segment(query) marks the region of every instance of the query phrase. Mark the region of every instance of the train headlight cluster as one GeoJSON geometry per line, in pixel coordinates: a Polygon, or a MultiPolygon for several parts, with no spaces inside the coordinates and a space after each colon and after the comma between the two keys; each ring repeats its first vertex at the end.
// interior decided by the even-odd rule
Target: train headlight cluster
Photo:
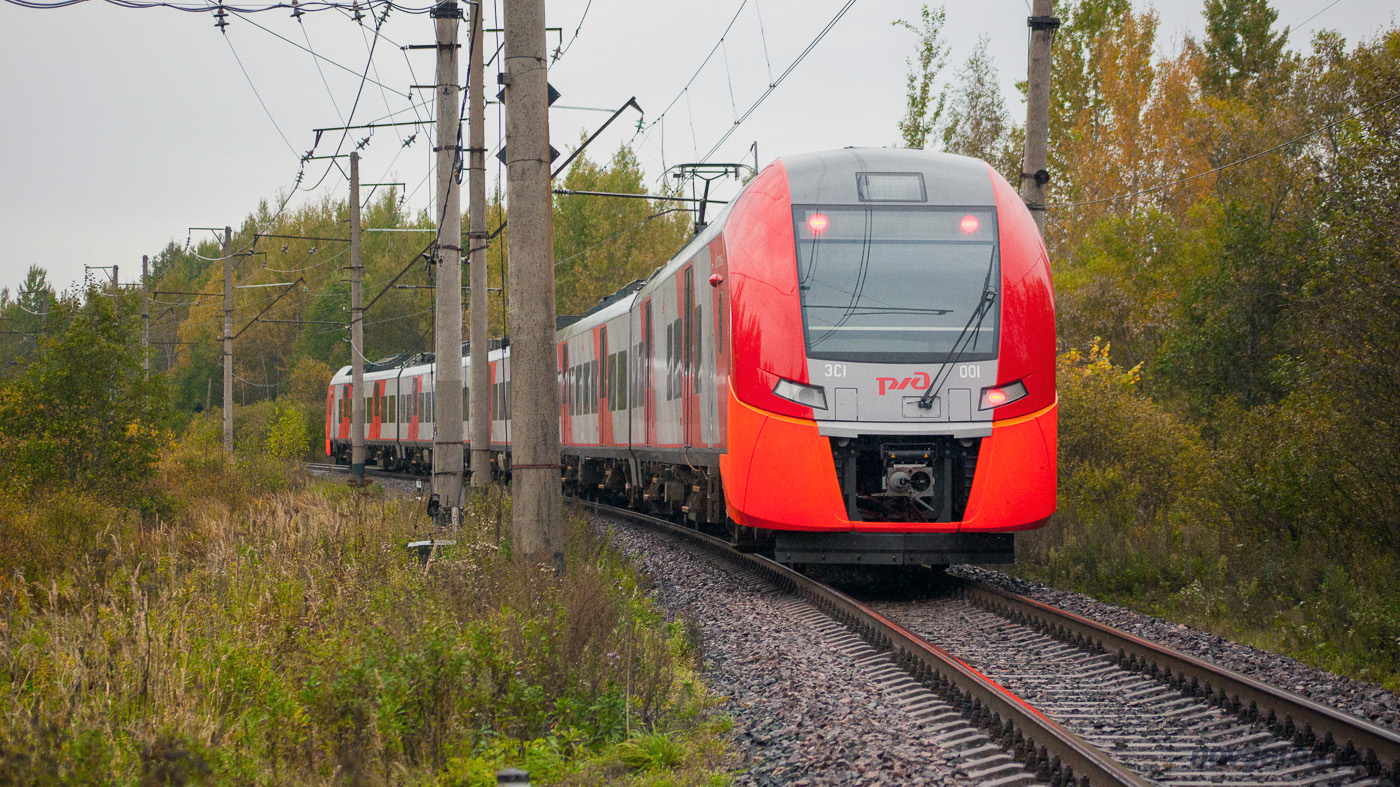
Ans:
{"type": "Polygon", "coordinates": [[[986,410],[1014,402],[1027,396],[1028,392],[1023,382],[1018,381],[1002,386],[982,389],[981,401],[979,409],[986,410]]]}
{"type": "Polygon", "coordinates": [[[775,395],[793,402],[816,409],[823,410],[827,409],[824,387],[803,384],[780,378],[773,391],[775,395]]]}

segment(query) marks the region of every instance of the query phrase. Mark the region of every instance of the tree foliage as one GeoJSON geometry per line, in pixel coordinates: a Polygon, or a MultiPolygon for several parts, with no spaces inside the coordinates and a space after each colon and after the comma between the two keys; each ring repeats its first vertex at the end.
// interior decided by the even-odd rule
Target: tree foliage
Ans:
{"type": "Polygon", "coordinates": [[[1249,91],[1256,88],[1266,94],[1273,92],[1269,88],[1286,84],[1287,74],[1281,69],[1291,61],[1284,48],[1288,37],[1288,27],[1274,33],[1273,26],[1278,14],[1265,0],[1206,0],[1204,12],[1206,25],[1203,44],[1206,57],[1200,75],[1201,90],[1205,95],[1230,98],[1241,98],[1249,91]]]}
{"type": "Polygon", "coordinates": [[[982,159],[990,163],[1013,183],[1019,183],[1024,135],[1022,127],[1012,122],[1001,95],[999,74],[994,60],[988,50],[990,39],[983,35],[956,78],[941,130],[943,149],[948,152],[982,159]]]}
{"type": "Polygon", "coordinates": [[[1125,0],[1064,5],[1053,53],[1050,189],[1047,241],[1054,270],[1061,348],[1113,346],[1115,366],[1091,353],[1090,365],[1068,354],[1061,365],[1061,527],[1030,560],[1046,562],[1049,577],[1085,583],[1095,589],[1142,593],[1213,620],[1269,617],[1298,653],[1326,666],[1369,669],[1400,682],[1400,606],[1370,602],[1400,590],[1395,554],[1400,541],[1400,473],[1393,458],[1400,431],[1400,164],[1400,116],[1393,101],[1400,74],[1400,29],[1394,25],[1355,45],[1322,30],[1304,52],[1291,51],[1267,0],[1207,0],[1204,35],[1162,50],[1153,13],[1136,13],[1125,0]],[[1163,515],[1140,501],[1180,490],[1181,467],[1200,480],[1163,515]],[[1114,376],[1113,389],[1083,386],[1089,371],[1114,376]],[[1142,472],[1140,455],[1154,456],[1164,469],[1142,472]],[[1114,369],[1139,370],[1128,391],[1114,369]],[[1175,442],[1139,439],[1170,431],[1175,442]]]}
{"type": "Polygon", "coordinates": [[[939,75],[946,66],[948,58],[948,46],[942,38],[946,15],[942,6],[932,9],[924,3],[917,24],[906,20],[896,20],[893,25],[907,29],[918,37],[916,56],[907,60],[907,100],[905,117],[898,123],[904,147],[923,148],[931,134],[938,130],[947,100],[946,91],[936,88],[939,75]]]}
{"type": "Polygon", "coordinates": [[[13,493],[24,496],[81,488],[118,504],[138,505],[150,482],[160,448],[168,439],[169,406],[166,382],[157,375],[147,379],[142,372],[139,338],[139,305],[135,296],[89,289],[81,294],[67,294],[55,300],[47,317],[46,334],[23,375],[0,387],[0,476],[13,493]]]}
{"type": "MultiPolygon", "coordinates": [[[[580,195],[562,195],[555,200],[554,223],[557,313],[581,315],[602,299],[630,281],[647,278],[651,272],[671,258],[688,240],[691,229],[690,214],[676,202],[580,195]]],[[[613,156],[608,166],[599,166],[582,153],[573,163],[563,182],[564,189],[629,194],[647,194],[640,165],[632,150],[622,146],[613,156]]]]}

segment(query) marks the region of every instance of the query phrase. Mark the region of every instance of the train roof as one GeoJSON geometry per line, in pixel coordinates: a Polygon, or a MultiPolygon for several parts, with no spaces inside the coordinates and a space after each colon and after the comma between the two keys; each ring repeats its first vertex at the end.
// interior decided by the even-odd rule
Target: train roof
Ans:
{"type": "Polygon", "coordinates": [[[847,148],[841,150],[786,156],[779,159],[786,169],[793,204],[865,205],[994,206],[995,198],[988,164],[981,160],[953,154],[901,148],[847,148]]]}

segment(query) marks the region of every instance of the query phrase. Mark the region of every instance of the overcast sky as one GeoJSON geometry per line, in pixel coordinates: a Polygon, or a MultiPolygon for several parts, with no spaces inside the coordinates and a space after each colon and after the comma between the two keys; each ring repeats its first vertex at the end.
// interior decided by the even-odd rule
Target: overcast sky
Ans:
{"type": "MultiPolygon", "coordinates": [[[[301,154],[312,148],[316,128],[364,122],[431,118],[431,106],[413,108],[411,85],[433,81],[432,51],[402,51],[404,45],[432,43],[432,21],[426,16],[391,11],[376,47],[367,83],[355,102],[374,33],[337,10],[306,14],[297,22],[285,9],[231,19],[225,35],[216,30],[212,13],[187,13],[163,8],[132,10],[90,1],[65,9],[33,10],[0,1],[0,246],[0,285],[14,292],[31,264],[40,264],[60,290],[84,279],[84,266],[119,266],[122,282],[137,280],[142,254],[155,254],[169,242],[212,237],[186,228],[236,226],[263,200],[273,201],[292,187],[301,154]]],[[[565,152],[609,116],[605,113],[635,95],[649,124],[665,114],[644,136],[636,133],[638,114],[629,110],[588,152],[597,161],[631,140],[652,182],[672,163],[700,160],[846,4],[846,0],[548,0],[548,20],[568,49],[550,69],[550,82],[563,94],[551,113],[552,144],[565,152]],[[732,20],[725,42],[682,92],[732,20]]],[[[709,159],[752,162],[754,143],[761,166],[784,154],[839,147],[895,144],[904,107],[906,60],[914,52],[915,36],[891,21],[918,18],[919,2],[858,0],[808,56],[709,159]]],[[[1025,114],[1012,82],[1025,76],[1027,0],[982,0],[949,5],[946,34],[952,48],[951,77],[982,34],[989,37],[1013,117],[1025,114]]],[[[1280,25],[1292,26],[1291,46],[1305,50],[1316,29],[1336,28],[1352,43],[1394,23],[1394,0],[1275,0],[1280,25]]],[[[403,183],[412,212],[430,206],[431,126],[408,145],[409,127],[376,130],[363,152],[362,180],[403,183]]],[[[1162,19],[1159,52],[1202,28],[1199,2],[1156,3],[1162,19]]],[[[324,161],[311,163],[291,205],[348,194],[346,178],[324,161]]],[[[340,142],[340,133],[326,132],[315,152],[332,153],[340,142]]],[[[487,143],[495,152],[498,118],[488,107],[487,143]]],[[[494,28],[501,0],[487,0],[486,22],[494,28]]],[[[370,132],[355,131],[341,149],[347,151],[370,132]]],[[[488,66],[487,89],[494,94],[494,72],[488,66]]],[[[496,49],[496,36],[488,34],[488,54],[496,49]]]]}

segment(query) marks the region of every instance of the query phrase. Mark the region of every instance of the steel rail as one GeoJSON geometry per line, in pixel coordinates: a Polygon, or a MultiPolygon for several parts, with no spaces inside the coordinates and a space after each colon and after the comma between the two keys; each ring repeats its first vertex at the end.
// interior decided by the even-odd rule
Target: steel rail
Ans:
{"type": "Polygon", "coordinates": [[[1047,716],[1019,697],[955,657],[852,598],[762,556],[737,551],[721,539],[641,513],[590,502],[593,508],[656,528],[692,542],[728,560],[750,565],[778,585],[798,594],[851,629],[877,649],[888,651],[897,663],[914,678],[955,706],[1039,777],[1056,784],[1084,787],[1148,787],[1149,781],[1047,716]]]}
{"type": "Polygon", "coordinates": [[[1144,673],[1184,693],[1238,715],[1245,721],[1265,723],[1275,734],[1292,741],[1294,745],[1311,747],[1317,755],[1335,755],[1339,764],[1365,766],[1372,776],[1385,776],[1400,783],[1400,734],[1253,678],[1048,605],[974,580],[964,580],[966,598],[983,608],[1077,646],[1110,654],[1125,668],[1144,673]]]}

